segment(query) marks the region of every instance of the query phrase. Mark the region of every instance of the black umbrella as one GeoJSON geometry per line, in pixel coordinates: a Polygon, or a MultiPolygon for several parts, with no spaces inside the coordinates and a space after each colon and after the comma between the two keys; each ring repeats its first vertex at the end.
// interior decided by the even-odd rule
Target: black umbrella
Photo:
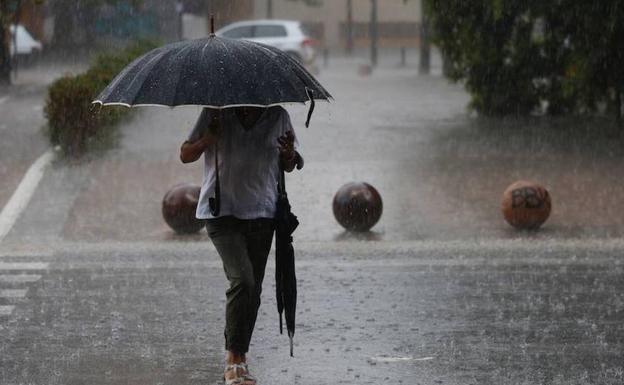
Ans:
{"type": "Polygon", "coordinates": [[[297,217],[291,212],[291,207],[289,203],[285,187],[285,180],[284,173],[282,170],[278,187],[278,197],[275,220],[276,220],[276,239],[275,243],[276,255],[276,269],[275,267],[277,307],[279,315],[280,333],[283,333],[282,312],[286,322],[287,330],[290,341],[290,355],[293,356],[293,340],[295,329],[295,318],[297,293],[293,241],[292,235],[299,224],[297,217]]]}
{"type": "Polygon", "coordinates": [[[306,123],[307,127],[314,105],[314,100],[328,100],[332,97],[320,84],[298,61],[279,49],[254,42],[217,37],[213,32],[209,37],[173,43],[155,49],[138,58],[122,70],[94,101],[102,105],[145,106],[171,106],[193,105],[214,108],[223,108],[241,106],[252,106],[265,107],[284,104],[312,102],[306,123]]]}

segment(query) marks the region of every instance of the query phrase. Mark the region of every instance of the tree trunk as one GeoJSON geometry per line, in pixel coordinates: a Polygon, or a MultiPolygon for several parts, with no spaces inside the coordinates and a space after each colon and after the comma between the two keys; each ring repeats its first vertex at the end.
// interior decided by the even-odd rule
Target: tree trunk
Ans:
{"type": "Polygon", "coordinates": [[[76,44],[74,37],[74,12],[75,10],[69,2],[64,0],[62,1],[55,1],[53,9],[55,19],[53,39],[53,45],[60,48],[74,48],[76,44]]]}
{"type": "Polygon", "coordinates": [[[617,91],[616,89],[615,102],[615,116],[617,124],[620,125],[622,121],[622,94],[619,89],[617,91]]]}
{"type": "Polygon", "coordinates": [[[6,13],[6,5],[3,1],[0,5],[2,7],[0,10],[0,85],[11,85],[11,67],[10,44],[8,29],[7,25],[4,24],[4,21],[6,13]]]}
{"type": "Polygon", "coordinates": [[[91,5],[81,6],[80,12],[82,15],[85,34],[85,38],[86,42],[91,42],[95,41],[97,35],[95,29],[97,18],[97,8],[91,5]]]}

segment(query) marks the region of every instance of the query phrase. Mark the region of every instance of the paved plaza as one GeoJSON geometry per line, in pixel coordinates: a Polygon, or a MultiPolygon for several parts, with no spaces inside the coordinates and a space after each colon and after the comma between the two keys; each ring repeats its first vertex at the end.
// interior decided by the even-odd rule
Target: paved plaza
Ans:
{"type": "MultiPolygon", "coordinates": [[[[398,68],[398,57],[389,55],[369,77],[358,76],[359,59],[333,58],[317,77],[336,98],[331,104],[319,103],[310,128],[304,128],[305,106],[288,107],[307,166],[287,177],[289,196],[301,224],[295,234],[299,298],[293,359],[288,356],[288,337],[280,335],[274,296],[274,258],[269,259],[261,307],[249,355],[250,368],[262,384],[620,384],[624,382],[624,183],[624,135],[604,122],[557,119],[492,120],[474,117],[465,109],[469,99],[461,86],[447,83],[435,70],[433,76],[418,76],[411,55],[406,68],[398,68]],[[500,213],[500,197],[505,188],[517,179],[532,179],[544,184],[553,197],[553,213],[540,232],[518,232],[507,226],[500,213]],[[332,216],[331,204],[335,191],[351,180],[372,183],[383,197],[383,217],[370,233],[356,235],[344,232],[332,216]]],[[[163,196],[175,183],[201,183],[202,164],[182,165],[178,158],[179,147],[200,112],[197,108],[136,110],[124,127],[121,147],[81,164],[53,163],[46,171],[29,204],[0,245],[0,384],[218,384],[223,370],[223,330],[226,280],[221,263],[206,234],[176,236],[162,220],[160,207],[163,196]]],[[[3,120],[10,103],[43,105],[43,87],[24,94],[11,94],[0,107],[3,117],[1,131],[24,146],[14,150],[3,140],[2,160],[15,158],[16,168],[4,167],[0,198],[4,204],[28,167],[47,147],[32,125],[43,120],[35,116],[23,122],[3,120]],[[22,159],[8,156],[3,148],[23,155],[22,159]]]]}

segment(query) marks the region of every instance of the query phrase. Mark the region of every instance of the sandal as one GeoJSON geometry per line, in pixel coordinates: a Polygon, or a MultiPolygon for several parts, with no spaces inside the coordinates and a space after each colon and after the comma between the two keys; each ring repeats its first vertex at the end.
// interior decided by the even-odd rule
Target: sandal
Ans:
{"type": "Polygon", "coordinates": [[[225,385],[255,385],[256,381],[255,377],[251,376],[248,371],[247,363],[241,363],[239,364],[230,364],[226,366],[225,371],[229,371],[233,369],[236,371],[237,377],[230,379],[225,380],[225,373],[223,378],[225,382],[225,385]],[[238,376],[238,369],[242,369],[246,372],[241,376],[238,376]]]}
{"type": "Polygon", "coordinates": [[[251,382],[252,385],[255,385],[257,380],[256,378],[249,373],[249,371],[247,363],[244,362],[240,364],[245,370],[245,374],[243,374],[243,378],[246,382],[247,381],[251,382]]]}

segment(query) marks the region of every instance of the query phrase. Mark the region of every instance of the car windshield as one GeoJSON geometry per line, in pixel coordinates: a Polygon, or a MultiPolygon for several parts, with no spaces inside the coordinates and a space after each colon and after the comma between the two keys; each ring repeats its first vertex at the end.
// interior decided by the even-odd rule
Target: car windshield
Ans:
{"type": "Polygon", "coordinates": [[[229,38],[249,38],[254,37],[254,27],[252,26],[241,26],[239,27],[235,27],[223,33],[223,36],[229,38]]]}
{"type": "Polygon", "coordinates": [[[287,37],[287,32],[286,28],[282,25],[257,25],[255,28],[255,32],[254,36],[258,38],[271,37],[287,37]]]}

